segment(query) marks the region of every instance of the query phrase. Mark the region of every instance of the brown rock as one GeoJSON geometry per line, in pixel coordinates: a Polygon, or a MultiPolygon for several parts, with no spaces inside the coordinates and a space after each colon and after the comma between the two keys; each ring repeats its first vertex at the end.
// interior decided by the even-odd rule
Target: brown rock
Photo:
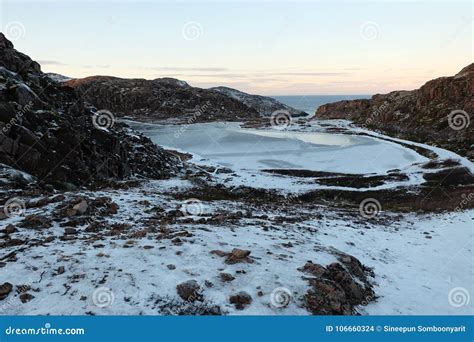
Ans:
{"type": "Polygon", "coordinates": [[[2,300],[6,298],[12,290],[13,287],[11,283],[6,282],[1,285],[0,286],[0,300],[2,300]]]}
{"type": "Polygon", "coordinates": [[[77,229],[71,227],[68,227],[64,228],[64,234],[68,235],[72,235],[77,234],[77,229]]]}
{"type": "Polygon", "coordinates": [[[74,228],[70,227],[66,227],[64,230],[64,234],[69,235],[73,235],[78,233],[78,231],[74,228]]]}
{"type": "Polygon", "coordinates": [[[19,296],[22,303],[26,303],[33,299],[34,298],[35,298],[34,296],[28,293],[23,293],[19,296]]]}
{"type": "Polygon", "coordinates": [[[85,213],[86,213],[87,209],[88,209],[88,205],[86,200],[81,200],[80,202],[75,205],[74,205],[72,209],[76,211],[76,213],[81,215],[85,213]]]}
{"type": "Polygon", "coordinates": [[[307,308],[314,314],[319,315],[350,315],[352,312],[351,307],[346,298],[344,291],[339,288],[336,283],[323,279],[311,279],[310,284],[312,287],[305,296],[307,308]]]}
{"type": "Polygon", "coordinates": [[[219,276],[222,281],[227,282],[233,281],[236,278],[231,275],[232,274],[226,273],[220,273],[219,276]]]}
{"type": "Polygon", "coordinates": [[[24,218],[24,220],[20,222],[19,226],[23,228],[30,228],[35,229],[48,228],[52,226],[51,221],[51,219],[41,215],[29,215],[24,218]]]}
{"type": "Polygon", "coordinates": [[[303,267],[298,269],[300,271],[312,274],[313,275],[319,277],[323,275],[326,271],[326,270],[323,266],[319,264],[315,264],[310,261],[308,261],[303,267]]]}
{"type": "Polygon", "coordinates": [[[17,231],[17,230],[14,225],[10,224],[5,227],[5,233],[7,234],[11,234],[17,231]]]}
{"type": "Polygon", "coordinates": [[[77,213],[77,211],[71,208],[67,208],[69,209],[66,209],[65,214],[65,216],[70,217],[75,216],[77,213]]]}
{"type": "Polygon", "coordinates": [[[234,248],[227,256],[226,261],[224,261],[228,264],[234,264],[242,262],[253,263],[253,260],[249,258],[249,257],[251,253],[249,250],[244,250],[236,248],[234,248]]]}
{"type": "Polygon", "coordinates": [[[191,302],[193,302],[197,300],[202,300],[202,296],[199,291],[200,291],[200,287],[196,280],[190,280],[185,282],[184,282],[177,285],[176,289],[179,296],[184,300],[191,302]]]}
{"type": "Polygon", "coordinates": [[[365,305],[376,298],[371,285],[366,276],[372,276],[374,271],[364,266],[354,257],[347,255],[342,255],[339,259],[345,266],[336,262],[324,267],[318,264],[315,264],[310,261],[306,263],[304,267],[297,269],[304,272],[312,275],[316,277],[308,279],[310,288],[305,296],[305,304],[309,311],[317,315],[349,315],[354,313],[354,307],[357,305],[365,305]]]}
{"type": "Polygon", "coordinates": [[[236,248],[234,248],[231,252],[232,257],[239,259],[242,259],[250,255],[252,253],[248,250],[244,250],[236,248]]]}
{"type": "Polygon", "coordinates": [[[236,309],[241,310],[243,310],[247,305],[251,304],[252,300],[251,296],[247,293],[243,291],[241,291],[229,297],[229,299],[230,303],[235,305],[236,309]]]}
{"type": "Polygon", "coordinates": [[[0,247],[8,247],[17,246],[21,245],[25,243],[25,240],[17,239],[6,239],[5,241],[0,243],[0,247]]]}

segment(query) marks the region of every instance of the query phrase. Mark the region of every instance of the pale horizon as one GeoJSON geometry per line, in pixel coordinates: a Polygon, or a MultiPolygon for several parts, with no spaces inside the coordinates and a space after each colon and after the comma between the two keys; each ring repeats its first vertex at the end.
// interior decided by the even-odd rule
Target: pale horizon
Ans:
{"type": "Polygon", "coordinates": [[[52,72],[75,78],[98,75],[152,79],[163,77],[177,78],[197,87],[226,86],[254,94],[277,96],[288,95],[368,95],[393,91],[415,89],[434,78],[453,75],[472,62],[472,6],[470,2],[448,3],[402,2],[365,3],[353,1],[335,2],[231,2],[219,3],[195,1],[190,3],[146,2],[133,3],[125,1],[112,5],[106,1],[82,3],[75,1],[58,2],[54,1],[1,1],[1,29],[19,50],[40,63],[44,72],[52,72]],[[51,12],[55,12],[55,20],[42,20],[51,12]]]}

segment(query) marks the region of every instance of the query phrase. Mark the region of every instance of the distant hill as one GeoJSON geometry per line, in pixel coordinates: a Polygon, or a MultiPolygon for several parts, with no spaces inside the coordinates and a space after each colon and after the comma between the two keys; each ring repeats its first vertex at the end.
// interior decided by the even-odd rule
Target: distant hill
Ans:
{"type": "Polygon", "coordinates": [[[76,79],[65,82],[65,84],[74,88],[89,102],[98,108],[112,110],[116,115],[131,117],[145,121],[150,121],[168,119],[177,119],[192,122],[201,122],[221,120],[230,121],[244,121],[271,115],[274,111],[285,110],[295,117],[307,114],[283,104],[272,98],[247,94],[234,89],[222,87],[204,89],[190,86],[186,82],[171,78],[158,78],[153,80],[139,79],[126,79],[108,76],[93,76],[80,79],[76,79]]]}
{"type": "Polygon", "coordinates": [[[257,95],[253,95],[228,87],[221,86],[219,87],[214,87],[209,89],[215,91],[231,97],[258,111],[262,116],[269,116],[276,111],[285,110],[289,112],[293,117],[308,116],[306,112],[299,110],[293,108],[280,102],[273,98],[264,96],[257,95]]]}

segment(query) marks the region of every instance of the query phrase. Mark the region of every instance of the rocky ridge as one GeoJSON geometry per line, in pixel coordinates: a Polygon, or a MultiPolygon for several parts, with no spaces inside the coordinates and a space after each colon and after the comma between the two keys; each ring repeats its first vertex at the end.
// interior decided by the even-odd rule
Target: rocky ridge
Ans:
{"type": "Polygon", "coordinates": [[[360,125],[383,132],[388,135],[425,143],[451,150],[474,160],[474,132],[471,121],[474,110],[474,64],[470,64],[454,76],[437,78],[426,83],[420,88],[412,91],[396,91],[385,94],[378,94],[369,99],[364,99],[348,101],[341,101],[320,106],[316,112],[315,119],[349,119],[360,125]]]}
{"type": "Polygon", "coordinates": [[[198,88],[191,87],[184,82],[167,78],[150,80],[142,79],[125,79],[107,76],[93,76],[80,79],[75,79],[64,83],[74,88],[90,103],[98,108],[110,110],[119,117],[125,117],[142,121],[153,121],[169,119],[175,119],[191,123],[218,120],[240,121],[249,118],[259,118],[259,113],[236,100],[222,94],[198,88]]]}
{"type": "Polygon", "coordinates": [[[294,109],[268,97],[247,94],[234,89],[223,87],[204,89],[190,86],[186,82],[170,78],[158,78],[153,80],[139,79],[125,79],[107,76],[94,76],[66,81],[65,84],[74,88],[89,102],[98,108],[110,110],[119,117],[128,117],[142,121],[153,121],[169,119],[174,119],[190,123],[224,120],[229,121],[243,121],[252,120],[271,115],[274,111],[287,111],[293,116],[307,116],[304,112],[294,109]]]}

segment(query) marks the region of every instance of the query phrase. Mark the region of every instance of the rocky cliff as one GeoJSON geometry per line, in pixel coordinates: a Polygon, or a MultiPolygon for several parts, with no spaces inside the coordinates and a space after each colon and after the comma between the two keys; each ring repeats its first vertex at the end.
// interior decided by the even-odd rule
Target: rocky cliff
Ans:
{"type": "Polygon", "coordinates": [[[474,111],[474,64],[470,64],[454,76],[437,78],[426,83],[420,88],[412,91],[396,91],[386,94],[378,94],[367,100],[342,101],[324,105],[318,108],[315,119],[349,119],[370,129],[380,130],[386,134],[445,148],[459,153],[473,160],[474,156],[474,133],[472,120],[474,111]]]}
{"type": "Polygon", "coordinates": [[[177,170],[177,162],[172,156],[157,147],[148,139],[115,122],[113,117],[86,104],[81,97],[77,95],[73,89],[56,82],[42,72],[39,64],[13,48],[13,44],[0,32],[0,167],[4,168],[9,166],[35,176],[39,182],[69,187],[73,184],[79,186],[107,179],[123,179],[132,175],[159,178],[166,177],[177,170]]]}
{"type": "Polygon", "coordinates": [[[230,88],[223,87],[204,89],[189,86],[186,82],[170,78],[160,78],[152,80],[138,79],[125,79],[107,76],[94,76],[86,78],[71,80],[64,83],[80,92],[85,99],[97,107],[113,111],[116,115],[130,117],[144,121],[153,121],[167,119],[175,119],[188,122],[201,122],[221,120],[232,121],[242,121],[255,119],[264,116],[270,116],[275,110],[287,110],[294,116],[307,115],[305,113],[285,105],[271,98],[247,94],[230,88]]]}

